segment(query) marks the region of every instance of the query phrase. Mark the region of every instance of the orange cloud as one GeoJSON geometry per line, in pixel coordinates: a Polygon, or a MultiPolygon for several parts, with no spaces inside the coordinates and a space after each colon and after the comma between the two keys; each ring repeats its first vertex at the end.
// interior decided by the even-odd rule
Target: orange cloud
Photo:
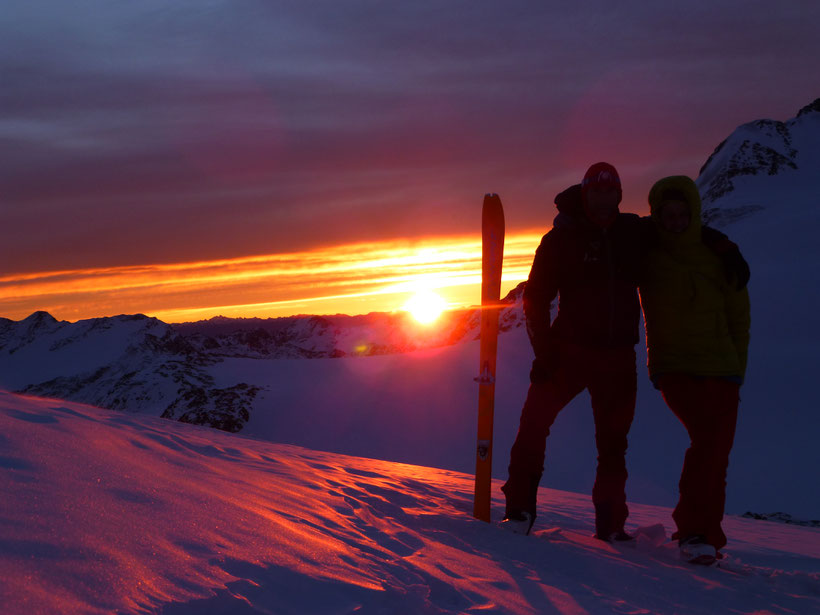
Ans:
{"type": "MultiPolygon", "coordinates": [[[[295,314],[360,313],[397,310],[419,288],[435,289],[453,308],[479,302],[481,244],[478,236],[452,236],[413,241],[366,242],[325,247],[303,252],[250,256],[209,261],[38,272],[0,277],[0,314],[18,320],[37,310],[46,310],[59,318],[74,320],[123,313],[143,313],[171,322],[202,319],[218,315],[241,317],[269,317],[295,314]]],[[[526,277],[541,233],[524,231],[508,234],[505,245],[504,293],[526,277]]]]}

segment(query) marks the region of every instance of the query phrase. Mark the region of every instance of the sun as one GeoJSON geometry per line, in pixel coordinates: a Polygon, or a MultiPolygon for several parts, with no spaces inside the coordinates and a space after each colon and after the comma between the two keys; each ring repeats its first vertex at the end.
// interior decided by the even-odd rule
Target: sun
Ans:
{"type": "Polygon", "coordinates": [[[426,325],[435,322],[447,307],[446,301],[440,296],[431,290],[426,289],[419,291],[411,297],[403,307],[404,310],[411,314],[414,319],[418,322],[426,325]]]}

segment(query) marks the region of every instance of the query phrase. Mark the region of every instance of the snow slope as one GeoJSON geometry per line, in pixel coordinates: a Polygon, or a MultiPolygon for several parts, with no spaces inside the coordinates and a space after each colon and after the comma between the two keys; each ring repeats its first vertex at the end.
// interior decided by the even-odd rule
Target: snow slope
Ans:
{"type": "MultiPolygon", "coordinates": [[[[531,537],[515,536],[471,518],[472,478],[459,473],[313,451],[145,416],[102,410],[74,403],[0,393],[0,603],[4,615],[51,613],[161,613],[172,615],[215,613],[339,614],[558,613],[563,615],[617,613],[807,613],[820,611],[820,533],[818,529],[736,518],[725,521],[731,542],[721,568],[701,568],[682,563],[657,529],[660,522],[669,534],[669,509],[633,504],[630,529],[644,527],[637,549],[618,549],[590,538],[594,524],[588,496],[543,489],[539,511],[542,530],[531,537]]],[[[502,502],[493,502],[496,517],[502,502]]]]}

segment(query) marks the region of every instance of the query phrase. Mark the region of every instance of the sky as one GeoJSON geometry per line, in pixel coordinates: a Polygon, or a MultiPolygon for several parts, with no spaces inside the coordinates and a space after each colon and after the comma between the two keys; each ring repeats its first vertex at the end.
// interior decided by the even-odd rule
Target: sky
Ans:
{"type": "MultiPolygon", "coordinates": [[[[388,250],[400,263],[478,243],[482,194],[497,191],[504,202],[509,245],[504,291],[523,280],[540,235],[551,227],[554,194],[580,179],[588,165],[604,159],[618,167],[624,183],[623,211],[645,212],[645,196],[654,180],[673,173],[695,175],[716,146],[742,123],[763,118],[786,120],[818,96],[816,58],[820,56],[820,6],[814,1],[756,2],[523,2],[264,2],[260,0],[144,2],[5,0],[0,33],[0,316],[18,319],[42,308],[65,320],[137,312],[179,321],[217,315],[278,316],[296,313],[356,313],[399,308],[412,292],[405,268],[372,268],[388,250]],[[296,286],[293,275],[281,275],[281,262],[293,259],[313,267],[296,286]],[[324,265],[345,260],[345,274],[324,265]]],[[[478,303],[478,252],[474,249],[453,286],[433,274],[454,261],[434,261],[413,271],[417,284],[440,288],[453,306],[478,303]]]]}

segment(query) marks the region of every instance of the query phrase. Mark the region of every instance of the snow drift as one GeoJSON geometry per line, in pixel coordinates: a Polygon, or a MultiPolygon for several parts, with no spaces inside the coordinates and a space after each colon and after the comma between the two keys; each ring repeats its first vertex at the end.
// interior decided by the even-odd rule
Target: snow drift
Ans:
{"type": "MultiPolygon", "coordinates": [[[[539,531],[532,537],[517,536],[471,518],[472,477],[453,472],[313,451],[145,416],[102,410],[65,401],[26,397],[0,392],[0,602],[4,615],[47,613],[158,613],[181,615],[208,613],[280,614],[343,613],[391,614],[504,613],[808,613],[820,610],[820,529],[738,518],[726,519],[731,542],[720,568],[696,568],[678,560],[675,546],[664,541],[671,511],[662,507],[633,505],[629,529],[642,528],[637,548],[621,550],[591,538],[594,523],[588,497],[542,488],[539,531]]],[[[494,500],[494,514],[498,516],[502,502],[494,500]]]]}

